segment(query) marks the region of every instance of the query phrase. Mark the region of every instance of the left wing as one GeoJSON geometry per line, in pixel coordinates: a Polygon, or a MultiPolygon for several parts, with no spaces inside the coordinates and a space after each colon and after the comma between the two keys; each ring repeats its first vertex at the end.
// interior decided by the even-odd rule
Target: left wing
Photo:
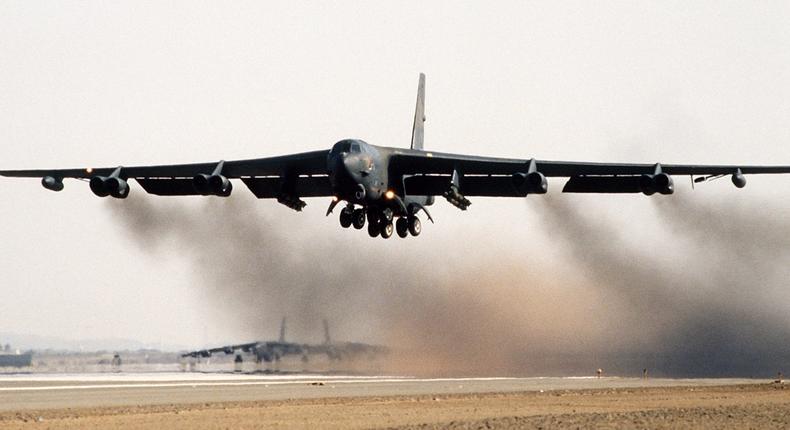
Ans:
{"type": "Polygon", "coordinates": [[[229,179],[238,178],[259,198],[276,198],[300,209],[305,205],[298,197],[332,196],[331,187],[328,179],[326,163],[328,151],[324,150],[275,157],[206,163],[106,168],[19,170],[0,171],[0,176],[42,178],[42,184],[48,189],[59,191],[63,188],[63,178],[73,178],[91,181],[91,189],[98,195],[112,195],[123,199],[129,194],[127,180],[134,179],[150,194],[170,196],[185,195],[229,195],[232,189],[229,179]]]}
{"type": "Polygon", "coordinates": [[[715,177],[731,175],[733,183],[740,188],[746,184],[745,174],[790,174],[790,166],[718,165],[704,165],[576,162],[483,157],[418,151],[398,150],[393,153],[389,172],[404,175],[404,186],[406,195],[445,195],[450,186],[454,186],[459,193],[466,196],[484,196],[515,197],[535,193],[546,193],[546,177],[565,177],[569,179],[562,192],[589,193],[639,193],[652,194],[656,192],[669,194],[674,191],[671,175],[701,176],[694,181],[699,182],[715,177]]]}

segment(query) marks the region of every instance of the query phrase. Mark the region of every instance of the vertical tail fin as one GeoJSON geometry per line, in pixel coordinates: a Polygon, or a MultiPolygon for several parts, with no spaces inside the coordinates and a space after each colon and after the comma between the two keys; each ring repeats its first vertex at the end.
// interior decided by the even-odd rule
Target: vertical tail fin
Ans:
{"type": "Polygon", "coordinates": [[[424,134],[425,110],[424,103],[425,105],[425,74],[420,73],[419,78],[418,90],[415,113],[412,134],[411,148],[421,150],[423,149],[424,134]]]}
{"type": "Polygon", "coordinates": [[[330,330],[328,321],[324,318],[323,322],[325,339],[324,342],[326,345],[331,344],[330,330]]]}
{"type": "Polygon", "coordinates": [[[286,327],[286,319],[284,316],[281,322],[280,332],[279,341],[280,343],[284,343],[285,341],[286,327]]]}

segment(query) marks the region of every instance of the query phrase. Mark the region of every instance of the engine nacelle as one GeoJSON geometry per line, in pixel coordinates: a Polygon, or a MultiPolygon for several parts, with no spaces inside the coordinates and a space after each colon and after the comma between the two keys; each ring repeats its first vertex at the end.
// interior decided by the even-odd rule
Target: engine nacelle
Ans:
{"type": "Polygon", "coordinates": [[[232,184],[229,179],[222,175],[216,174],[209,177],[208,182],[209,188],[212,194],[225,197],[230,195],[232,191],[232,184]]]}
{"type": "Polygon", "coordinates": [[[89,185],[92,192],[99,197],[104,197],[111,196],[115,198],[124,199],[129,196],[129,187],[127,181],[122,178],[114,176],[109,177],[95,176],[90,179],[89,185]]]}
{"type": "Polygon", "coordinates": [[[130,189],[127,180],[117,177],[109,177],[105,183],[110,195],[115,198],[124,199],[128,197],[130,189]]]}
{"type": "Polygon", "coordinates": [[[547,191],[547,181],[546,176],[539,172],[530,172],[526,177],[527,192],[535,194],[545,194],[547,191]]]}
{"type": "Polygon", "coordinates": [[[101,197],[106,197],[111,194],[107,183],[108,179],[107,177],[99,176],[95,176],[90,179],[89,184],[91,190],[96,196],[101,197]]]}
{"type": "Polygon", "coordinates": [[[517,189],[525,191],[529,194],[545,194],[547,191],[547,179],[542,173],[535,171],[530,173],[526,173],[518,172],[512,175],[512,180],[514,185],[517,189]]]}
{"type": "Polygon", "coordinates": [[[649,196],[655,194],[656,190],[654,181],[652,175],[648,175],[644,174],[646,175],[641,175],[639,183],[639,187],[641,192],[645,195],[649,196]]]}
{"type": "Polygon", "coordinates": [[[674,186],[673,179],[668,174],[664,173],[659,173],[653,177],[655,188],[658,192],[665,195],[669,195],[674,193],[674,186]]]}
{"type": "Polygon", "coordinates": [[[639,187],[641,192],[648,196],[655,194],[657,192],[661,194],[668,195],[674,193],[674,183],[672,177],[665,173],[659,173],[654,175],[649,175],[645,174],[640,176],[639,187]]]}
{"type": "Polygon", "coordinates": [[[64,189],[64,184],[63,186],[62,178],[56,178],[52,176],[43,177],[41,182],[43,187],[49,190],[58,192],[64,189]]]}
{"type": "Polygon", "coordinates": [[[738,171],[734,174],[733,174],[731,179],[733,184],[738,188],[742,188],[745,187],[746,183],[746,178],[738,168],[738,171]]]}
{"type": "Polygon", "coordinates": [[[206,195],[229,196],[232,191],[232,183],[225,177],[218,174],[215,175],[199,174],[193,177],[193,185],[196,191],[202,195],[206,195]]]}

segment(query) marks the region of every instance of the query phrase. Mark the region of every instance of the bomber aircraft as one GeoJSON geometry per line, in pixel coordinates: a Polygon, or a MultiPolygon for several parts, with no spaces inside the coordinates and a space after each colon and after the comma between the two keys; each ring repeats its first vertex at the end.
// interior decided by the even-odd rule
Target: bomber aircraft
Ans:
{"type": "Polygon", "coordinates": [[[324,342],[320,344],[305,344],[286,341],[285,335],[286,329],[286,319],[283,317],[280,328],[280,335],[278,341],[260,341],[186,352],[180,356],[184,358],[209,358],[214,354],[222,353],[226,355],[245,353],[253,354],[257,362],[269,363],[278,362],[285,357],[298,355],[302,357],[302,362],[307,362],[311,356],[323,355],[334,361],[363,357],[372,358],[389,353],[389,348],[382,346],[356,342],[335,342],[331,339],[328,321],[323,319],[324,333],[324,342]]]}
{"type": "Polygon", "coordinates": [[[331,149],[256,159],[150,166],[0,171],[0,176],[38,178],[47,190],[62,191],[65,178],[88,181],[92,192],[99,197],[127,198],[130,190],[129,180],[134,179],[147,193],[163,196],[179,196],[196,195],[226,197],[231,195],[234,179],[238,179],[259,199],[273,199],[298,212],[307,205],[301,198],[328,197],[332,199],[326,214],[330,215],[338,204],[345,202],[338,217],[342,227],[366,228],[370,236],[388,238],[396,233],[402,238],[419,235],[421,231],[420,211],[433,223],[428,207],[440,196],[461,210],[466,210],[471,204],[467,197],[525,197],[530,194],[545,194],[548,188],[547,177],[569,178],[562,191],[568,193],[615,193],[670,194],[674,192],[673,175],[690,175],[694,183],[730,175],[735,187],[744,188],[747,174],[790,174],[790,166],[648,164],[554,161],[502,158],[432,152],[423,148],[424,126],[425,74],[420,74],[410,149],[376,146],[358,139],[345,139],[334,144],[331,149]]]}

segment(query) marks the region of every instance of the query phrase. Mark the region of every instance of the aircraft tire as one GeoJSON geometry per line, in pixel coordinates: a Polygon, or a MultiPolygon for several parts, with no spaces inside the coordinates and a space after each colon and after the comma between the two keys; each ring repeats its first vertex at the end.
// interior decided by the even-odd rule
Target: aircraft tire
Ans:
{"type": "Polygon", "coordinates": [[[393,235],[394,231],[394,227],[392,222],[391,221],[389,222],[385,222],[381,228],[381,229],[380,233],[382,238],[387,239],[391,237],[393,235]]]}
{"type": "Polygon", "coordinates": [[[379,223],[368,223],[368,233],[370,237],[377,237],[381,232],[381,230],[378,224],[379,223]]]}
{"type": "Polygon", "coordinates": [[[404,238],[408,237],[409,231],[409,226],[408,221],[405,217],[401,217],[396,220],[395,227],[396,231],[399,237],[404,238]]]}
{"type": "Polygon", "coordinates": [[[347,228],[351,226],[352,222],[353,214],[353,210],[352,210],[348,208],[344,208],[340,213],[339,221],[340,219],[340,224],[343,228],[347,228]]]}
{"type": "Polygon", "coordinates": [[[418,236],[421,232],[421,223],[419,218],[415,216],[409,219],[408,224],[408,229],[412,236],[418,236]]]}
{"type": "Polygon", "coordinates": [[[365,225],[366,218],[365,211],[361,209],[356,209],[353,213],[352,218],[352,222],[353,226],[357,229],[362,229],[365,225]]]}

